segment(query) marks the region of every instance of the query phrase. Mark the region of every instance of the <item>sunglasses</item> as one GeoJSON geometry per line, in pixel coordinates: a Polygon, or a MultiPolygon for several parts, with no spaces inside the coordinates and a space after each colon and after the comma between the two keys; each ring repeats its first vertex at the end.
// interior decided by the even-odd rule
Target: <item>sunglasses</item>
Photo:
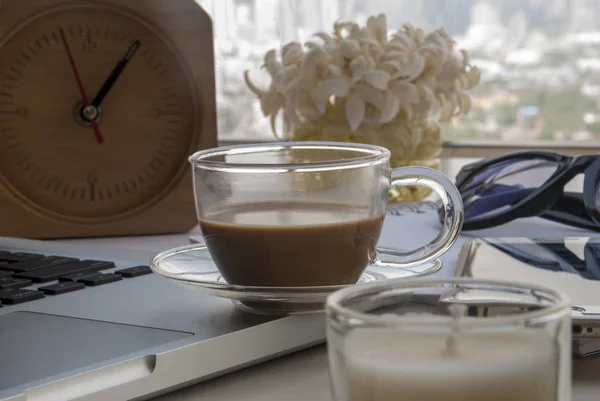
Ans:
{"type": "Polygon", "coordinates": [[[549,152],[535,151],[524,151],[484,160],[465,166],[457,176],[456,185],[461,194],[464,206],[465,216],[463,231],[478,230],[498,226],[520,218],[538,216],[557,222],[590,230],[600,231],[600,157],[589,155],[572,157],[549,152]],[[564,188],[573,178],[584,173],[583,193],[565,192],[564,188]]]}
{"type": "Polygon", "coordinates": [[[588,240],[583,249],[583,260],[570,250],[564,241],[553,243],[542,242],[538,243],[534,242],[528,243],[506,243],[500,240],[489,240],[488,243],[497,249],[507,254],[516,259],[535,267],[551,271],[573,273],[589,280],[596,280],[600,281],[600,244],[592,240],[588,240]]]}

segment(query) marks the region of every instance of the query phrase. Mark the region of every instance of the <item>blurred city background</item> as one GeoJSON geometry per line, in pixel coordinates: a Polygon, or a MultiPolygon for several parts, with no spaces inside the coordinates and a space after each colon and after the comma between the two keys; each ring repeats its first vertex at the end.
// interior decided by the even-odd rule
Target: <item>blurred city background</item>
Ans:
{"type": "Polygon", "coordinates": [[[456,39],[458,47],[469,51],[473,63],[482,70],[482,84],[472,92],[473,108],[469,114],[452,122],[446,133],[448,140],[486,140],[516,142],[537,140],[590,142],[600,140],[600,0],[197,0],[213,18],[216,44],[219,133],[221,139],[237,140],[241,139],[260,140],[273,138],[267,120],[263,118],[254,95],[246,88],[243,79],[244,70],[251,69],[253,78],[261,80],[260,67],[265,52],[293,40],[304,42],[310,39],[312,34],[319,31],[331,32],[333,24],[336,20],[353,21],[363,24],[370,15],[383,12],[387,15],[388,29],[396,31],[407,21],[428,31],[442,26],[456,39]]]}

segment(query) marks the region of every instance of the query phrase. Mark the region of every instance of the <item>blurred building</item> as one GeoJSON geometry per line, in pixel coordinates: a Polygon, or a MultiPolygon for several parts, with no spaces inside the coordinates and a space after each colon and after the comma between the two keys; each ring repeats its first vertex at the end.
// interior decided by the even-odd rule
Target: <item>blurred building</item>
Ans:
{"type": "Polygon", "coordinates": [[[597,0],[572,0],[568,3],[569,15],[569,32],[585,32],[596,31],[600,29],[600,2],[597,0]]]}

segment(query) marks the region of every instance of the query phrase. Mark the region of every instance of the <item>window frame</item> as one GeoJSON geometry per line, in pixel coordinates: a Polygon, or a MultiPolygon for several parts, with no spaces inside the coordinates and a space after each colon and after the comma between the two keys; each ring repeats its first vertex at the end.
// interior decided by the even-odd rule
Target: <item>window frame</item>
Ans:
{"type": "MultiPolygon", "coordinates": [[[[519,143],[509,143],[498,141],[485,140],[471,141],[458,141],[446,140],[443,144],[442,158],[484,158],[496,156],[507,153],[528,150],[536,150],[554,152],[572,156],[588,154],[595,155],[600,153],[600,143],[555,142],[545,141],[534,141],[519,143]]],[[[270,140],[265,139],[253,140],[234,140],[219,140],[220,146],[231,145],[246,144],[260,142],[275,142],[276,138],[270,140]]]]}

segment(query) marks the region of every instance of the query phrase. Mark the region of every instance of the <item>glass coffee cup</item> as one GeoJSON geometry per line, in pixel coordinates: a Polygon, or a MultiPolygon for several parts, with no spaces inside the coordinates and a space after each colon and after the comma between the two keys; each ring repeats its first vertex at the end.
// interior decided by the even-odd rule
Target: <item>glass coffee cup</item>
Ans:
{"type": "MultiPolygon", "coordinates": [[[[319,142],[277,142],[222,147],[200,151],[189,157],[193,168],[193,179],[198,219],[207,248],[218,269],[227,283],[246,286],[297,287],[355,284],[368,265],[410,270],[435,260],[455,242],[463,223],[463,210],[460,194],[449,179],[437,171],[421,167],[404,167],[392,170],[389,163],[390,152],[382,147],[364,144],[319,142]],[[393,256],[393,262],[378,258],[377,245],[385,216],[389,190],[395,188],[420,185],[430,188],[439,196],[445,215],[439,234],[430,243],[413,250],[385,251],[393,256]]],[[[406,227],[413,231],[419,227],[406,227]]]]}

